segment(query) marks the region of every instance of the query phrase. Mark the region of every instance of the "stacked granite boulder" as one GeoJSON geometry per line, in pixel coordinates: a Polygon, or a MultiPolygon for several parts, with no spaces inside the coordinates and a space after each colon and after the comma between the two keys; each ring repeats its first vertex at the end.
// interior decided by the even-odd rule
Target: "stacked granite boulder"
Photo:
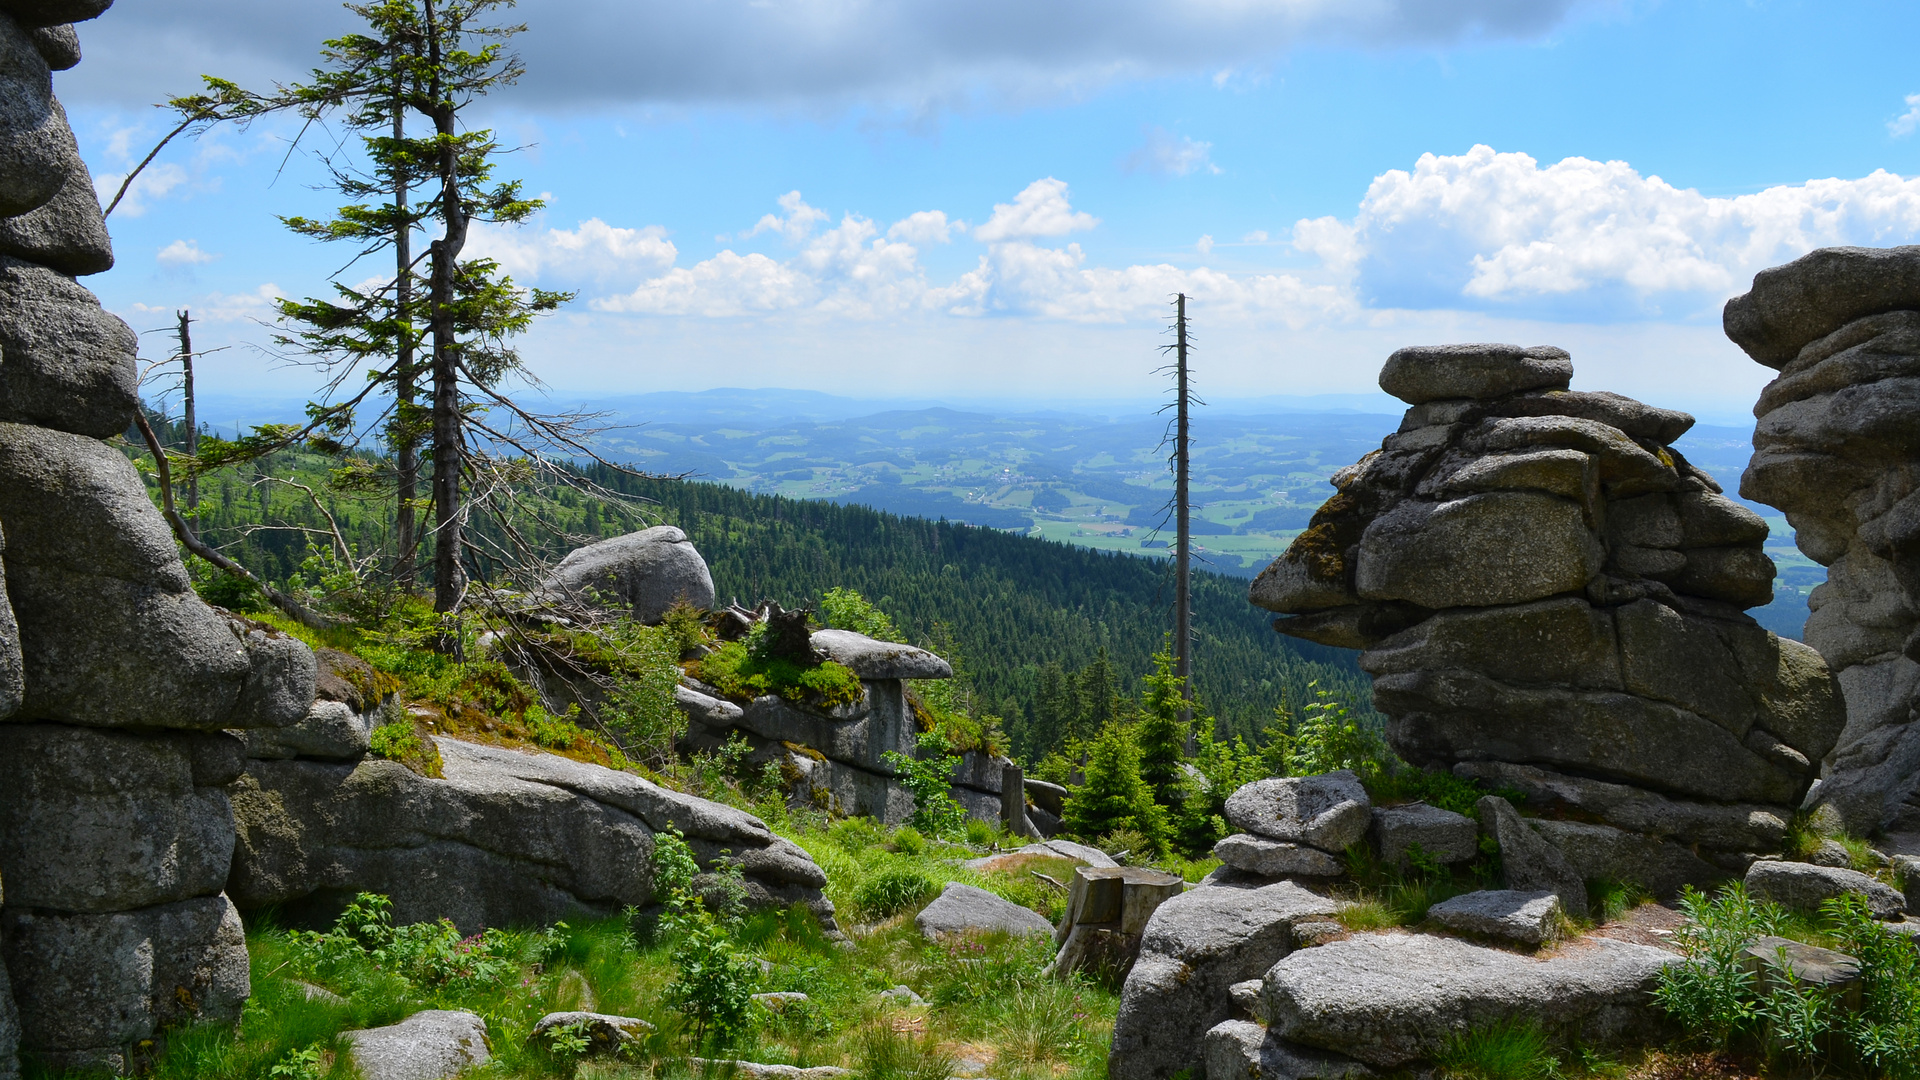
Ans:
{"type": "Polygon", "coordinates": [[[1724,330],[1756,361],[1780,372],[1756,402],[1755,453],[1740,485],[1743,496],[1783,509],[1802,553],[1828,568],[1827,581],[1812,592],[1804,638],[1826,658],[1845,693],[1846,728],[1824,759],[1824,779],[1814,799],[1837,824],[1860,836],[1879,830],[1920,835],[1920,725],[1914,722],[1920,687],[1920,463],[1920,247],[1825,249],[1756,275],[1751,291],[1727,303],[1724,330]]]}
{"type": "Polygon", "coordinates": [[[285,726],[302,718],[313,698],[314,660],[305,645],[217,612],[196,599],[168,528],[126,456],[101,440],[128,430],[137,409],[136,336],[71,276],[107,269],[113,258],[93,186],[51,87],[50,72],[79,62],[73,21],[97,16],[106,0],[9,0],[0,7],[0,215],[0,327],[0,531],[4,532],[4,589],[0,602],[0,947],[12,993],[0,987],[0,1075],[13,1071],[16,1048],[53,1065],[131,1069],[130,1052],[178,1019],[236,1018],[250,988],[239,916],[223,891],[236,832],[224,786],[241,771],[240,741],[225,730],[285,726]]]}
{"type": "Polygon", "coordinates": [[[1572,360],[1559,348],[1455,344],[1399,350],[1385,364],[1379,385],[1413,406],[1381,449],[1331,478],[1336,491],[1287,551],[1255,580],[1251,602],[1286,615],[1277,631],[1325,644],[1360,649],[1393,748],[1405,759],[1518,790],[1553,819],[1536,823],[1583,877],[1637,880],[1662,892],[1742,872],[1756,855],[1780,850],[1787,824],[1846,719],[1835,682],[1818,652],[1760,628],[1742,609],[1769,603],[1774,570],[1762,547],[1768,528],[1670,445],[1694,423],[1691,417],[1612,394],[1570,391],[1572,360]]]}

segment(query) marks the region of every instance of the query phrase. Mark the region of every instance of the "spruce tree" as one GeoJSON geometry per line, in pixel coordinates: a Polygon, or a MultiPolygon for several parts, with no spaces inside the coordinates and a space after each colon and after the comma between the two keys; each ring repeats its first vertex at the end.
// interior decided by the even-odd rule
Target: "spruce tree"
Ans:
{"type": "MultiPolygon", "coordinates": [[[[1193,724],[1184,718],[1188,705],[1184,691],[1186,679],[1175,672],[1175,656],[1164,648],[1153,656],[1154,672],[1145,677],[1140,720],[1137,726],[1143,778],[1152,790],[1157,804],[1170,809],[1178,807],[1186,798],[1185,751],[1193,724]]],[[[1212,727],[1210,719],[1201,726],[1212,727]]]]}
{"type": "Polygon", "coordinates": [[[1168,829],[1167,813],[1154,801],[1153,793],[1141,775],[1141,754],[1129,725],[1114,723],[1103,729],[1092,744],[1084,771],[1086,783],[1074,789],[1065,806],[1064,826],[1069,832],[1091,841],[1123,830],[1138,833],[1158,852],[1164,850],[1168,829]]]}

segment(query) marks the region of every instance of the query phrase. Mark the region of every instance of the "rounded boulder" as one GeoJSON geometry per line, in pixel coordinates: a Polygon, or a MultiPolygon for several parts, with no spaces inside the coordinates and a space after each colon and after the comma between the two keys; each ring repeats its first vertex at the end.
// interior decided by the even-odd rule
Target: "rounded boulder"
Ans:
{"type": "Polygon", "coordinates": [[[712,608],[714,601],[714,585],[706,562],[679,527],[662,525],[588,545],[569,553],[549,576],[544,589],[573,601],[604,608],[610,601],[630,608],[634,618],[645,623],[658,623],[676,602],[683,600],[697,608],[712,608]]]}

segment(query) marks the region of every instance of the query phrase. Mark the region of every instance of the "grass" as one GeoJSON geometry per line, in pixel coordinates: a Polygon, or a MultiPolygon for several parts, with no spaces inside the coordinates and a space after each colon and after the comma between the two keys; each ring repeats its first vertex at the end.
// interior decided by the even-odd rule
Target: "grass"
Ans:
{"type": "Polygon", "coordinates": [[[1454,1035],[1449,1038],[1435,1061],[1442,1075],[1470,1080],[1551,1080],[1561,1075],[1561,1063],[1553,1042],[1537,1024],[1524,1021],[1511,1021],[1454,1035]]]}
{"type": "MultiPolygon", "coordinates": [[[[804,907],[752,914],[729,933],[738,954],[768,962],[754,992],[801,991],[808,1002],[777,1012],[757,1004],[737,1044],[698,1046],[686,1019],[668,1005],[675,941],[648,936],[653,920],[631,916],[461,938],[451,927],[384,928],[351,915],[329,936],[284,929],[263,918],[248,928],[254,994],[237,1029],[208,1025],[172,1032],[151,1067],[159,1080],[345,1080],[350,1075],[339,1032],[391,1023],[426,1008],[467,1009],[486,1019],[499,1077],[693,1078],[688,1056],[853,1068],[866,1080],[946,1080],[968,1058],[999,1080],[1097,1080],[1102,1077],[1118,998],[1110,990],[1080,979],[1057,981],[1038,974],[1053,954],[1051,939],[997,935],[927,943],[914,928],[911,916],[950,879],[979,885],[1056,918],[1065,896],[1031,872],[1071,876],[1066,860],[1016,860],[1005,872],[972,872],[950,862],[976,852],[856,818],[834,823],[803,816],[777,816],[778,827],[829,868],[829,892],[850,925],[865,919],[851,949],[836,947],[804,907]],[[566,1051],[528,1040],[534,1024],[547,1012],[583,1008],[646,1019],[658,1029],[637,1052],[624,1057],[580,1060],[566,1051]],[[910,875],[929,884],[906,903],[890,897],[886,912],[860,910],[855,898],[910,875]],[[878,992],[906,984],[928,1002],[912,1008],[881,1002],[878,992]],[[342,999],[309,998],[309,984],[342,999]]],[[[28,1070],[35,1080],[59,1075],[28,1070]]]]}

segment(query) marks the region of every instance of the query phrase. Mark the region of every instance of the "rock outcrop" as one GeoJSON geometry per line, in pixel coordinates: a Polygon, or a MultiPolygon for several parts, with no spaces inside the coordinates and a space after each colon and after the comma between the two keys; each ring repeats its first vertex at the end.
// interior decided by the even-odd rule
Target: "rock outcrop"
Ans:
{"type": "Polygon", "coordinates": [[[1780,372],[1756,402],[1755,454],[1741,482],[1741,495],[1784,510],[1800,551],[1828,569],[1827,581],[1811,594],[1804,639],[1828,660],[1844,692],[1848,720],[1838,742],[1819,758],[1824,777],[1814,799],[1851,832],[1920,832],[1920,724],[1913,722],[1920,689],[1920,444],[1920,246],[1887,249],[1827,248],[1756,275],[1751,291],[1728,302],[1724,319],[1727,335],[1756,361],[1780,372]]]}
{"type": "Polygon", "coordinates": [[[1394,750],[1414,764],[1502,781],[1510,769],[1527,773],[1529,802],[1562,808],[1615,836],[1608,853],[1637,853],[1665,870],[1613,865],[1628,878],[1674,879],[1670,864],[1685,855],[1713,873],[1742,873],[1755,854],[1772,850],[1846,721],[1838,687],[1820,653],[1761,628],[1742,609],[1769,602],[1774,569],[1762,549],[1767,526],[1671,446],[1693,418],[1612,394],[1570,391],[1572,360],[1558,348],[1460,345],[1399,350],[1387,363],[1380,385],[1414,406],[1380,450],[1333,476],[1335,492],[1289,549],[1254,581],[1251,601],[1289,616],[1274,623],[1280,633],[1359,650],[1394,750]]]}
{"type": "Polygon", "coordinates": [[[533,925],[654,904],[650,858],[658,831],[677,828],[706,872],[728,861],[740,867],[753,907],[807,904],[834,933],[833,906],[821,893],[826,876],[806,853],[742,811],[659,787],[637,776],[545,753],[485,746],[443,737],[435,739],[445,777],[429,779],[381,758],[248,760],[232,791],[240,831],[227,891],[242,908],[276,905],[301,921],[325,922],[361,890],[389,895],[397,923],[449,918],[465,933],[489,926],[533,925]]]}
{"type": "Polygon", "coordinates": [[[0,1076],[14,1074],[16,1048],[52,1067],[130,1069],[129,1050],[174,1022],[197,1018],[236,1019],[250,987],[239,914],[223,892],[236,833],[225,785],[241,772],[241,741],[227,731],[284,727],[302,719],[314,698],[315,660],[299,642],[213,610],[195,596],[168,529],[127,457],[99,440],[128,430],[137,409],[136,338],[72,277],[111,267],[112,251],[93,189],[49,74],[79,62],[78,40],[68,23],[98,16],[107,0],[14,0],[0,7],[0,294],[0,524],[4,581],[0,592],[0,950],[11,991],[0,985],[0,1076]]]}

